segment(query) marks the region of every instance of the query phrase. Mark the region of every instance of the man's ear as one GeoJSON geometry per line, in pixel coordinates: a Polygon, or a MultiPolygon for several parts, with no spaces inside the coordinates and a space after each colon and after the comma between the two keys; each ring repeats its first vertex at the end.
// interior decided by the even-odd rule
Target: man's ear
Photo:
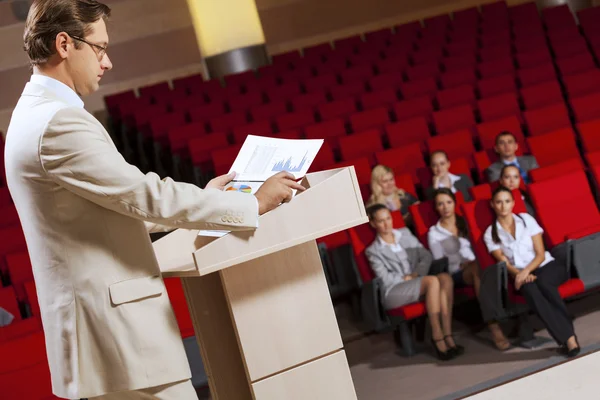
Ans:
{"type": "Polygon", "coordinates": [[[496,154],[500,154],[500,151],[498,150],[498,146],[496,145],[495,144],[494,149],[496,153],[496,154]]]}
{"type": "Polygon", "coordinates": [[[515,143],[516,147],[515,148],[515,152],[518,151],[519,147],[518,143],[515,143]]]}
{"type": "Polygon", "coordinates": [[[60,32],[56,37],[55,42],[56,53],[62,58],[60,59],[66,59],[68,55],[68,47],[71,42],[72,44],[72,40],[68,35],[68,34],[64,32],[60,32]]]}

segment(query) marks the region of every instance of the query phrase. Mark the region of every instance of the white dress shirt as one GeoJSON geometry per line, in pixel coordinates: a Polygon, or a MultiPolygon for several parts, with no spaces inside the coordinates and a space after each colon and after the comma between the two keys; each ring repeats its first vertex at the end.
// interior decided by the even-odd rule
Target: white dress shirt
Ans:
{"type": "MultiPolygon", "coordinates": [[[[535,252],[532,237],[536,235],[544,232],[535,219],[527,213],[522,213],[518,216],[513,214],[515,225],[515,237],[513,238],[511,234],[503,229],[499,222],[494,222],[497,224],[498,236],[501,243],[494,243],[492,239],[492,226],[490,225],[486,230],[484,236],[484,240],[488,250],[490,253],[496,250],[501,250],[503,254],[507,257],[511,264],[518,269],[524,269],[535,257],[535,252]]],[[[546,250],[544,261],[540,264],[539,269],[555,259],[546,250]]]]}
{"type": "MultiPolygon", "coordinates": [[[[450,185],[449,189],[453,192],[451,193],[456,193],[456,189],[454,186],[455,183],[459,180],[460,180],[460,176],[449,173],[448,175],[450,180],[450,185]]],[[[434,187],[434,189],[438,189],[440,188],[447,187],[443,184],[442,180],[439,180],[437,187],[434,187]]]]}
{"type": "Polygon", "coordinates": [[[84,103],[74,90],[65,84],[53,78],[44,75],[34,74],[30,77],[30,82],[44,87],[49,90],[55,93],[55,95],[71,106],[80,108],[84,108],[84,103]]]}
{"type": "Polygon", "coordinates": [[[448,268],[450,275],[459,271],[462,264],[468,262],[474,261],[475,257],[469,240],[465,238],[456,236],[442,226],[438,220],[438,223],[430,227],[428,234],[428,241],[429,247],[434,259],[448,258],[448,268]]]}

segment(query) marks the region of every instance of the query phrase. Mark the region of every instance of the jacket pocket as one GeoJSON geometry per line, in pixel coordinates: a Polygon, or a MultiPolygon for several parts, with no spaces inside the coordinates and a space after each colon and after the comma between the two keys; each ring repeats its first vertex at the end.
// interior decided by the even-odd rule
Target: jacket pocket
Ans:
{"type": "Polygon", "coordinates": [[[109,292],[111,301],[114,305],[118,305],[135,301],[150,297],[157,297],[162,294],[164,286],[159,275],[146,277],[136,278],[114,283],[109,285],[109,292]]]}

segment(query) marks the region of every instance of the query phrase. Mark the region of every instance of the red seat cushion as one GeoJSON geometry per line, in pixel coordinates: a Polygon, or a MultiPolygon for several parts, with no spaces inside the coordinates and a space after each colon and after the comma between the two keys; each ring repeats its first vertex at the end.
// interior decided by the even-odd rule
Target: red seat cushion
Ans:
{"type": "Polygon", "coordinates": [[[406,320],[411,320],[426,315],[427,312],[425,302],[416,302],[400,307],[391,310],[387,310],[387,314],[391,316],[400,317],[404,318],[406,320]]]}

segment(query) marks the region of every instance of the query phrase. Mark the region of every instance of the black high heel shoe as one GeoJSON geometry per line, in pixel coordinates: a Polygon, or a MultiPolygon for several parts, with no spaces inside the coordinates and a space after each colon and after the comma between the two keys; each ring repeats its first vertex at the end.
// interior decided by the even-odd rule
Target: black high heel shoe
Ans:
{"type": "Polygon", "coordinates": [[[565,343],[562,347],[562,353],[568,357],[566,358],[571,358],[576,356],[580,353],[581,349],[576,335],[574,335],[575,340],[577,344],[577,346],[569,350],[568,345],[565,343]]]}
{"type": "Polygon", "coordinates": [[[448,350],[444,352],[440,350],[436,344],[438,342],[444,342],[445,344],[445,338],[443,338],[438,340],[432,339],[431,342],[436,353],[436,356],[439,360],[444,361],[448,361],[454,358],[454,354],[450,354],[452,353],[448,350]]]}
{"type": "MultiPolygon", "coordinates": [[[[464,354],[465,350],[466,349],[462,346],[455,343],[455,346],[450,347],[446,342],[446,344],[448,348],[448,352],[454,356],[454,357],[459,356],[464,354]]],[[[453,335],[447,335],[443,338],[444,342],[447,337],[451,337],[454,339],[453,335]]]]}

